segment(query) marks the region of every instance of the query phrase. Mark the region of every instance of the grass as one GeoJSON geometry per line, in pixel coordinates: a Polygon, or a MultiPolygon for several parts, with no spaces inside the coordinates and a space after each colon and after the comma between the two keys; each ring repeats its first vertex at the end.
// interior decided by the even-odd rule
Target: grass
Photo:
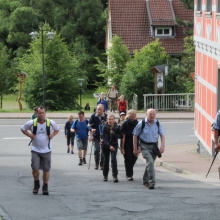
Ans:
{"type": "MultiPolygon", "coordinates": [[[[22,111],[19,110],[18,97],[18,95],[10,94],[3,96],[2,105],[2,109],[0,109],[0,112],[25,112],[30,113],[28,112],[33,112],[33,110],[28,108],[24,100],[22,98],[21,101],[22,107],[22,111]]],[[[91,110],[90,112],[93,112],[94,106],[96,106],[97,102],[97,100],[98,99],[94,98],[93,93],[95,91],[90,90],[86,90],[82,92],[82,107],[84,108],[87,102],[88,103],[90,104],[91,110]]],[[[68,110],[58,111],[59,112],[78,112],[77,108],[76,110],[72,110],[66,111],[68,110]]],[[[79,96],[77,101],[80,102],[80,98],[79,96]]],[[[48,112],[50,112],[49,110],[48,112]]]]}

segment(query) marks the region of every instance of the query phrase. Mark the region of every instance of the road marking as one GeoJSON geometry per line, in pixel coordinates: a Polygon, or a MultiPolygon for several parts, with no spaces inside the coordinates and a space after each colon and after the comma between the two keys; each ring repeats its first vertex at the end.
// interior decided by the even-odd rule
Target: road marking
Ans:
{"type": "Polygon", "coordinates": [[[4,138],[2,139],[9,140],[11,140],[9,139],[14,140],[26,139],[30,139],[27,137],[7,137],[9,138],[4,138]]]}

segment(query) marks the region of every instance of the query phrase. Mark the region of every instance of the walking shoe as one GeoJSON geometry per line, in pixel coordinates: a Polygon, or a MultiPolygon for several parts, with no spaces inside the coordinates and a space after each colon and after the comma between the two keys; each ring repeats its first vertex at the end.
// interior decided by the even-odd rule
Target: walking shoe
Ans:
{"type": "Polygon", "coordinates": [[[133,177],[127,177],[128,182],[129,181],[133,181],[133,177]]]}
{"type": "Polygon", "coordinates": [[[86,160],[84,156],[83,159],[83,164],[86,164],[86,160]]]}
{"type": "Polygon", "coordinates": [[[149,189],[154,189],[154,184],[149,184],[149,189]]]}
{"type": "Polygon", "coordinates": [[[148,189],[149,187],[149,183],[147,182],[143,182],[143,185],[147,187],[148,189]]]}
{"type": "Polygon", "coordinates": [[[49,195],[48,188],[48,184],[44,184],[42,188],[43,195],[49,195]]]}
{"type": "Polygon", "coordinates": [[[67,153],[71,152],[70,151],[69,147],[67,150],[67,153]]]}
{"type": "Polygon", "coordinates": [[[103,168],[104,167],[100,166],[100,170],[103,170],[103,168]]]}
{"type": "Polygon", "coordinates": [[[106,181],[104,182],[108,181],[108,177],[106,176],[104,176],[103,179],[103,181],[106,181]]]}
{"type": "Polygon", "coordinates": [[[98,168],[98,164],[96,164],[95,167],[96,171],[98,168]]]}
{"type": "Polygon", "coordinates": [[[38,179],[37,181],[34,181],[33,195],[34,194],[38,194],[38,191],[40,187],[40,183],[38,179]]]}
{"type": "Polygon", "coordinates": [[[116,183],[118,182],[118,178],[113,176],[113,182],[116,183]]]}
{"type": "Polygon", "coordinates": [[[71,154],[74,154],[73,150],[71,150],[71,154]]]}
{"type": "Polygon", "coordinates": [[[83,163],[83,159],[80,158],[79,160],[79,164],[77,165],[82,165],[83,163]]]}

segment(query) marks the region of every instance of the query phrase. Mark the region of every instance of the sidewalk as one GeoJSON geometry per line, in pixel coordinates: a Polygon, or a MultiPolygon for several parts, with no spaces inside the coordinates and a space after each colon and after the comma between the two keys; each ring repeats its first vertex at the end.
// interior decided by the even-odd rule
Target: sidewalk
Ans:
{"type": "MultiPolygon", "coordinates": [[[[220,164],[218,157],[213,165],[211,170],[207,178],[205,177],[211,164],[213,158],[210,156],[200,155],[197,151],[198,146],[194,144],[189,145],[181,144],[173,146],[166,146],[165,152],[162,156],[162,158],[157,158],[156,162],[156,166],[160,167],[161,166],[173,172],[178,173],[186,177],[195,179],[201,181],[217,184],[220,182],[219,177],[218,168],[220,164]]],[[[157,119],[170,120],[194,120],[194,112],[157,112],[157,119]]],[[[31,113],[0,113],[0,119],[30,119],[31,113]]],[[[71,114],[77,119],[77,113],[52,113],[47,113],[47,117],[53,119],[64,119],[66,120],[69,116],[71,114]]],[[[144,113],[138,113],[136,118],[140,119],[144,118],[146,114],[144,113]]],[[[85,113],[86,118],[90,117],[92,113],[85,113]]],[[[118,118],[118,112],[113,114],[118,118]]]]}

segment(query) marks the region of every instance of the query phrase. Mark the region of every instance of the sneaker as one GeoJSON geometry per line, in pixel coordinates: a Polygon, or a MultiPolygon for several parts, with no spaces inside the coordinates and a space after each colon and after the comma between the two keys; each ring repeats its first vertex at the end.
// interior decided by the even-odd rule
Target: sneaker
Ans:
{"type": "Polygon", "coordinates": [[[148,186],[149,189],[154,189],[154,184],[149,184],[149,188],[148,186]]]}
{"type": "Polygon", "coordinates": [[[43,195],[49,195],[48,188],[48,184],[44,184],[42,188],[43,195]]]}
{"type": "Polygon", "coordinates": [[[83,164],[86,164],[86,160],[84,156],[83,159],[83,164]]]}
{"type": "Polygon", "coordinates": [[[34,182],[33,194],[38,194],[39,188],[40,188],[40,184],[39,180],[35,181],[34,182]]]}
{"type": "Polygon", "coordinates": [[[118,178],[113,176],[113,182],[116,183],[118,182],[118,178]]]}
{"type": "Polygon", "coordinates": [[[104,176],[103,179],[103,181],[106,181],[104,182],[108,181],[108,177],[106,176],[104,176]]]}
{"type": "Polygon", "coordinates": [[[79,164],[77,165],[82,165],[83,163],[83,159],[80,158],[79,160],[79,164]]]}
{"type": "Polygon", "coordinates": [[[74,154],[73,150],[71,150],[71,154],[74,154]]]}
{"type": "Polygon", "coordinates": [[[133,177],[127,177],[128,182],[129,181],[133,181],[133,177]]]}
{"type": "Polygon", "coordinates": [[[71,152],[70,151],[69,147],[67,150],[67,153],[71,152]]]}

